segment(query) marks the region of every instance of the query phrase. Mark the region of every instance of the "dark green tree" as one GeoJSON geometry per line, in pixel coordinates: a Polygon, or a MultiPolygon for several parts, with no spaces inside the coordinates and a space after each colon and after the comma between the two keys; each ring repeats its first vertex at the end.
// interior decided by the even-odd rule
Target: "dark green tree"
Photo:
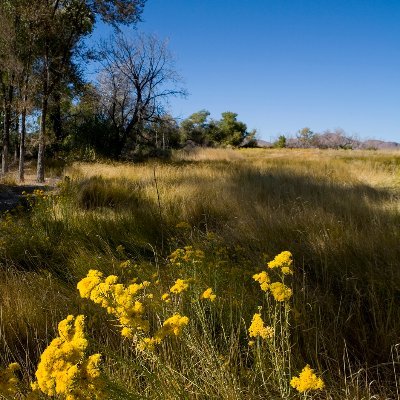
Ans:
{"type": "Polygon", "coordinates": [[[184,145],[187,141],[191,141],[199,145],[209,145],[210,139],[213,140],[213,138],[210,138],[210,122],[209,120],[210,112],[206,110],[201,110],[191,115],[186,119],[181,122],[180,127],[181,141],[184,145]]]}
{"type": "Polygon", "coordinates": [[[255,131],[249,132],[247,130],[247,125],[242,122],[237,120],[238,113],[228,112],[224,112],[221,119],[217,125],[219,133],[219,139],[220,143],[224,145],[228,145],[237,147],[248,143],[255,138],[255,131]]]}
{"type": "Polygon", "coordinates": [[[274,142],[273,146],[276,148],[285,148],[287,144],[287,140],[285,136],[284,135],[280,135],[276,141],[274,142]]]}

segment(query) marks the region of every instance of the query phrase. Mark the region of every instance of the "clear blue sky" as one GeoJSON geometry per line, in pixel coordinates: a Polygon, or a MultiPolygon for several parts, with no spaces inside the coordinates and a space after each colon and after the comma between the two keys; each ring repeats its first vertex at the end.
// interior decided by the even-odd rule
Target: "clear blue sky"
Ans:
{"type": "MultiPolygon", "coordinates": [[[[374,138],[400,142],[400,0],[254,0],[250,1],[226,0],[148,0],[138,30],[154,34],[161,38],[169,38],[170,49],[175,56],[177,68],[184,79],[189,95],[187,99],[171,100],[171,114],[182,119],[201,109],[208,109],[214,118],[219,118],[222,111],[233,111],[239,114],[239,119],[247,124],[249,129],[256,128],[260,138],[267,140],[276,138],[279,134],[294,135],[298,129],[307,126],[316,132],[341,127],[348,133],[364,138],[374,138]]],[[[100,25],[93,38],[106,35],[106,29],[100,25]]]]}

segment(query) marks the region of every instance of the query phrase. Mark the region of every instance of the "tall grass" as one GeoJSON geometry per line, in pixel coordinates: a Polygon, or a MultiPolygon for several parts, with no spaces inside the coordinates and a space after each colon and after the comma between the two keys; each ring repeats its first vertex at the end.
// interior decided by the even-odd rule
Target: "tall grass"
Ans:
{"type": "MultiPolygon", "coordinates": [[[[270,376],[269,387],[265,386],[255,368],[253,354],[247,347],[247,328],[258,305],[267,306],[250,276],[264,268],[265,260],[284,250],[291,250],[295,259],[294,292],[290,331],[293,348],[293,367],[297,372],[307,362],[322,371],[329,389],[324,396],[334,398],[395,398],[398,361],[394,347],[399,343],[400,231],[400,154],[393,152],[324,151],[318,150],[208,150],[174,154],[172,161],[137,164],[99,164],[77,163],[67,168],[59,194],[32,199],[32,206],[0,221],[0,261],[2,265],[0,338],[4,350],[1,361],[23,360],[31,373],[41,349],[53,335],[57,320],[67,313],[85,312],[95,316],[90,329],[98,347],[108,354],[108,375],[132,394],[144,393],[146,398],[266,398],[282,398],[279,383],[270,376]],[[180,348],[163,348],[164,355],[157,360],[138,361],[128,344],[119,340],[118,333],[106,317],[77,298],[75,284],[92,268],[111,273],[119,270],[119,264],[126,259],[130,259],[136,274],[144,278],[158,270],[166,281],[175,275],[166,258],[173,250],[186,244],[204,250],[206,258],[198,278],[211,284],[222,299],[212,315],[214,323],[191,327],[180,348]],[[182,220],[190,226],[185,229],[176,227],[182,220]],[[117,249],[121,244],[125,250],[122,256],[117,249]]],[[[187,312],[201,322],[205,311],[193,305],[187,312]]]]}

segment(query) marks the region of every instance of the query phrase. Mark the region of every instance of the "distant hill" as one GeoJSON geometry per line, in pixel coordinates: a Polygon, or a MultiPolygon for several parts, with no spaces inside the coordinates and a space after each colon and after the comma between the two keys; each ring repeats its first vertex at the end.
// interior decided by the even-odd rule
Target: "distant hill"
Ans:
{"type": "Polygon", "coordinates": [[[363,142],[362,143],[363,147],[366,148],[386,149],[400,149],[400,143],[394,142],[389,142],[378,140],[367,140],[363,142]]]}
{"type": "Polygon", "coordinates": [[[262,140],[257,140],[257,147],[267,148],[272,147],[273,147],[273,144],[269,142],[262,140]]]}

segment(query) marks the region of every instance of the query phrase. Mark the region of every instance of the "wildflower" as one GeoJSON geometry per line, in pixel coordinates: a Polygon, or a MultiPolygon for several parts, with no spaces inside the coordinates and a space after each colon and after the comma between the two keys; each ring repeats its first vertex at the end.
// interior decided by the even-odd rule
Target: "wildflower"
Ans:
{"type": "Polygon", "coordinates": [[[174,285],[170,288],[170,292],[175,294],[179,294],[183,292],[184,291],[186,291],[189,286],[189,285],[186,280],[178,279],[177,279],[174,285]]]}
{"type": "Polygon", "coordinates": [[[86,278],[84,278],[78,283],[77,287],[79,291],[82,298],[90,298],[90,294],[93,289],[98,285],[101,283],[103,277],[102,273],[96,270],[89,270],[89,271],[86,278]]]}
{"type": "Polygon", "coordinates": [[[191,246],[186,246],[182,249],[176,249],[169,257],[170,263],[179,267],[183,264],[196,263],[200,262],[204,257],[204,252],[201,250],[196,250],[191,246]]]}
{"type": "Polygon", "coordinates": [[[290,382],[291,386],[301,393],[305,392],[309,390],[322,390],[325,385],[322,379],[315,375],[313,369],[307,364],[303,369],[299,375],[299,377],[293,377],[290,382]]]}
{"type": "Polygon", "coordinates": [[[266,271],[263,271],[259,273],[252,276],[254,280],[259,282],[260,284],[260,286],[263,291],[267,291],[269,287],[270,279],[270,278],[266,271]]]}
{"type": "Polygon", "coordinates": [[[252,322],[249,328],[249,336],[252,337],[260,337],[264,339],[270,338],[274,336],[274,331],[272,327],[266,326],[265,327],[260,313],[256,313],[253,317],[252,322]]]}
{"type": "Polygon", "coordinates": [[[275,300],[280,302],[287,301],[291,298],[292,294],[292,290],[289,288],[284,284],[280,282],[274,282],[269,287],[272,294],[275,300]]]}
{"type": "Polygon", "coordinates": [[[157,344],[161,343],[161,340],[156,338],[150,338],[146,337],[148,338],[143,338],[138,344],[137,346],[138,350],[144,351],[146,350],[150,351],[154,351],[157,344]]]}
{"type": "Polygon", "coordinates": [[[15,373],[20,367],[18,363],[12,363],[6,368],[0,371],[0,397],[4,396],[4,397],[8,398],[10,396],[14,396],[18,393],[18,389],[19,381],[15,373]]]}
{"type": "Polygon", "coordinates": [[[169,293],[164,293],[161,297],[161,299],[167,303],[171,301],[170,298],[170,297],[169,293]]]}
{"type": "Polygon", "coordinates": [[[103,398],[101,391],[104,385],[101,376],[99,366],[101,358],[101,354],[96,354],[86,357],[85,353],[88,343],[84,333],[84,316],[79,314],[76,318],[71,315],[59,323],[59,337],[55,338],[45,350],[42,354],[40,360],[36,373],[37,382],[32,385],[34,391],[39,390],[49,396],[62,395],[71,400],[80,399],[88,400],[94,398],[103,398]]]}
{"type": "Polygon", "coordinates": [[[212,288],[207,288],[200,297],[202,299],[208,299],[213,302],[216,298],[216,296],[213,292],[212,288]]]}
{"type": "Polygon", "coordinates": [[[98,271],[94,270],[90,270],[86,278],[82,279],[77,286],[80,293],[81,297],[89,299],[106,309],[108,313],[117,317],[122,328],[121,333],[123,337],[133,337],[137,331],[148,331],[149,327],[149,321],[142,319],[145,311],[143,304],[137,299],[138,293],[151,284],[146,281],[139,284],[134,282],[127,286],[118,283],[118,277],[114,275],[110,275],[104,279],[102,274],[98,271]]]}
{"type": "Polygon", "coordinates": [[[270,269],[279,268],[281,268],[282,273],[286,275],[289,274],[293,274],[293,272],[291,268],[290,268],[293,262],[292,259],[292,254],[288,251],[284,251],[279,254],[271,261],[267,264],[270,269]]]}
{"type": "Polygon", "coordinates": [[[178,313],[164,321],[162,328],[156,333],[155,338],[160,341],[168,336],[180,336],[184,327],[189,323],[189,318],[185,316],[182,316],[178,313]]]}

